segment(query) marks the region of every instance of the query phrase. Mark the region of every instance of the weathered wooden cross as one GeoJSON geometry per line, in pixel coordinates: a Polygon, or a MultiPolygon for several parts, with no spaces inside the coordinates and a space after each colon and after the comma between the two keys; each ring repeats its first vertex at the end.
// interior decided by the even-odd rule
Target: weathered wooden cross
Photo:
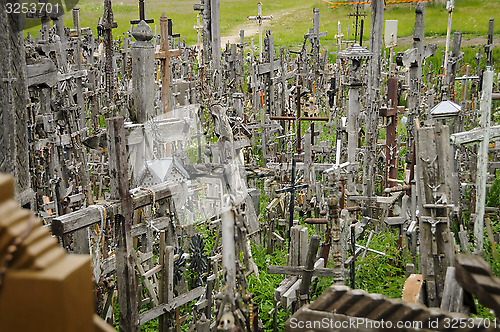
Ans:
{"type": "Polygon", "coordinates": [[[162,104],[163,112],[170,118],[171,106],[170,79],[170,58],[181,55],[181,49],[169,49],[169,24],[168,19],[165,13],[163,13],[160,19],[160,28],[161,40],[160,51],[155,53],[155,59],[159,59],[161,62],[162,84],[162,104]]]}
{"type": "Polygon", "coordinates": [[[489,141],[500,136],[500,126],[491,126],[491,114],[492,92],[494,72],[489,68],[484,74],[483,83],[483,90],[480,107],[481,116],[480,121],[480,129],[475,129],[471,131],[467,132],[453,134],[450,138],[452,143],[456,145],[461,144],[465,144],[479,141],[479,148],[477,160],[477,188],[476,209],[474,227],[474,237],[475,249],[478,253],[482,251],[484,238],[484,218],[486,194],[487,168],[489,141]]]}
{"type": "Polygon", "coordinates": [[[310,239],[309,245],[305,262],[305,265],[301,266],[283,266],[269,265],[267,268],[267,274],[283,274],[302,277],[299,288],[300,297],[300,301],[303,305],[308,297],[312,276],[333,277],[336,273],[335,269],[315,267],[315,261],[316,255],[320,242],[320,235],[313,235],[310,239]]]}

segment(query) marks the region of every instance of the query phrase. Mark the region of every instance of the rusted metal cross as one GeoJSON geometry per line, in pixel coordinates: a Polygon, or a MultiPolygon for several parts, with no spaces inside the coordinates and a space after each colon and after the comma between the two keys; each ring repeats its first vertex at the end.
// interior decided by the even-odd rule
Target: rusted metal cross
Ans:
{"type": "Polygon", "coordinates": [[[161,60],[162,86],[162,103],[163,113],[167,114],[167,117],[169,117],[171,111],[170,76],[170,58],[181,55],[181,49],[174,49],[170,50],[168,41],[169,33],[169,22],[167,17],[165,13],[163,13],[160,19],[160,27],[161,41],[160,50],[155,53],[155,59],[161,60]]]}

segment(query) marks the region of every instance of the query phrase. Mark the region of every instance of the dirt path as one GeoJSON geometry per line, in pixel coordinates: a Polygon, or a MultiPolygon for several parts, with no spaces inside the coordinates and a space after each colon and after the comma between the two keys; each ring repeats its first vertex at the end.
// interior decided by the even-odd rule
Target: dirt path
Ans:
{"type": "MultiPolygon", "coordinates": [[[[235,27],[225,36],[221,36],[221,47],[224,48],[227,43],[233,44],[235,43],[239,43],[240,39],[239,33],[241,29],[245,31],[245,39],[258,35],[259,31],[259,27],[256,21],[249,21],[235,27]]],[[[304,9],[308,7],[295,7],[297,8],[283,10],[273,13],[273,21],[278,21],[298,10],[304,9]]],[[[265,34],[265,30],[268,29],[271,24],[271,20],[264,20],[262,25],[263,35],[265,34]]],[[[259,41],[257,36],[257,40],[254,40],[254,46],[259,48],[259,41]]],[[[245,41],[250,45],[250,40],[245,41]]]]}

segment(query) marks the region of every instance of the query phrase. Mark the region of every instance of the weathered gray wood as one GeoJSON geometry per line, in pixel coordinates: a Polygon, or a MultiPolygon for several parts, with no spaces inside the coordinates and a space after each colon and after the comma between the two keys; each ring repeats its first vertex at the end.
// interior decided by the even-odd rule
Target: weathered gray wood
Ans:
{"type": "MultiPolygon", "coordinates": [[[[100,210],[94,207],[89,207],[58,217],[54,218],[51,227],[53,234],[57,236],[61,236],[92,225],[101,221],[100,210]]],[[[179,188],[177,184],[166,182],[151,187],[150,190],[154,193],[156,201],[171,197],[176,193],[179,188]]],[[[139,191],[134,194],[131,204],[134,210],[135,209],[152,204],[149,191],[139,191]]],[[[103,206],[106,210],[106,215],[109,215],[113,213],[121,213],[121,203],[113,203],[109,205],[103,206]]]]}
{"type": "Polygon", "coordinates": [[[299,290],[301,296],[309,294],[309,289],[312,277],[315,270],[314,267],[315,259],[318,249],[320,241],[320,235],[312,235],[309,245],[304,272],[302,276],[302,282],[299,290]]]}
{"type": "MultiPolygon", "coordinates": [[[[275,274],[296,275],[301,275],[304,271],[304,266],[284,266],[269,265],[267,268],[267,274],[275,274]]],[[[313,276],[324,277],[333,277],[335,274],[335,270],[330,268],[316,268],[312,274],[313,276]]]]}
{"type": "Polygon", "coordinates": [[[139,318],[137,305],[137,287],[135,275],[133,252],[134,250],[131,232],[133,208],[132,200],[129,190],[128,168],[124,124],[124,119],[121,117],[107,119],[108,136],[110,185],[111,199],[120,200],[121,208],[121,213],[115,215],[117,244],[116,255],[116,264],[118,299],[118,303],[120,312],[119,325],[121,331],[139,331],[139,318]]]}
{"type": "Polygon", "coordinates": [[[141,325],[149,321],[162,315],[165,311],[169,312],[189,302],[198,298],[203,295],[205,291],[204,287],[200,286],[186,293],[172,299],[173,300],[169,303],[160,304],[159,306],[149,310],[140,314],[140,318],[139,320],[141,325]]]}
{"type": "Polygon", "coordinates": [[[477,182],[476,193],[476,206],[474,226],[474,239],[475,249],[478,253],[483,251],[484,237],[484,214],[486,202],[486,194],[487,170],[488,152],[490,141],[490,134],[492,94],[494,72],[491,69],[484,72],[483,81],[483,88],[480,106],[481,117],[480,120],[480,125],[484,132],[483,140],[480,141],[477,162],[478,166],[476,184],[477,182]]]}
{"type": "Polygon", "coordinates": [[[153,31],[145,21],[141,21],[133,30],[132,34],[137,41],[131,47],[132,62],[133,102],[133,106],[129,111],[133,120],[138,123],[144,123],[155,115],[154,110],[155,91],[154,72],[154,47],[150,40],[153,38],[153,31]]]}
{"type": "MultiPolygon", "coordinates": [[[[0,90],[0,122],[3,127],[0,131],[0,172],[11,173],[15,176],[15,196],[21,205],[32,203],[30,198],[21,202],[22,194],[30,188],[30,173],[28,151],[28,107],[26,107],[27,98],[26,77],[26,59],[22,27],[25,14],[15,13],[7,13],[6,2],[1,2],[0,7],[0,49],[0,90]]],[[[12,5],[21,3],[17,1],[11,1],[12,5]]]]}

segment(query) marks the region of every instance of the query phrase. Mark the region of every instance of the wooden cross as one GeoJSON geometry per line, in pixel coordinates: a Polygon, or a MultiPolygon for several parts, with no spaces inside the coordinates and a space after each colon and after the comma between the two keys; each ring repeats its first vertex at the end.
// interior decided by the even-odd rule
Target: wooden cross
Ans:
{"type": "Polygon", "coordinates": [[[477,160],[477,188],[476,209],[474,227],[474,236],[475,248],[478,253],[483,249],[484,233],[484,218],[486,194],[487,168],[489,141],[492,139],[500,137],[500,125],[495,126],[491,126],[491,113],[492,95],[493,79],[494,73],[489,67],[483,78],[483,92],[480,105],[481,118],[480,119],[480,129],[475,129],[471,131],[453,134],[449,137],[453,144],[465,144],[479,141],[479,150],[477,160]]]}
{"type": "Polygon", "coordinates": [[[141,21],[145,21],[147,23],[154,23],[154,19],[146,19],[146,11],[145,0],[139,0],[139,19],[137,20],[132,20],[130,21],[131,25],[139,24],[141,21]]]}
{"type": "Polygon", "coordinates": [[[329,277],[333,277],[335,274],[335,270],[330,268],[323,268],[315,267],[315,259],[320,241],[320,235],[312,235],[310,241],[306,258],[305,266],[283,266],[269,265],[267,268],[267,274],[283,274],[297,276],[301,276],[302,278],[299,289],[301,302],[304,301],[304,297],[308,295],[312,277],[314,276],[329,277]]]}
{"type": "Polygon", "coordinates": [[[163,13],[160,19],[160,28],[161,40],[160,51],[155,53],[155,59],[159,59],[161,62],[162,84],[162,103],[163,113],[170,117],[171,107],[170,78],[170,58],[181,55],[181,49],[175,49],[169,50],[169,44],[168,40],[169,34],[169,21],[165,13],[163,13]]]}
{"type": "Polygon", "coordinates": [[[309,29],[308,33],[304,35],[304,41],[310,40],[312,44],[312,51],[314,59],[317,67],[319,64],[319,53],[320,49],[319,40],[320,37],[325,37],[329,34],[326,31],[322,32],[319,31],[319,9],[314,7],[313,12],[313,28],[309,29]]]}
{"type": "Polygon", "coordinates": [[[259,27],[259,35],[260,55],[260,61],[264,60],[263,59],[263,42],[262,29],[262,25],[264,20],[270,20],[274,19],[272,15],[268,16],[262,16],[262,4],[260,1],[258,4],[258,15],[256,16],[248,16],[247,19],[250,20],[254,20],[258,23],[259,27]]]}
{"type": "Polygon", "coordinates": [[[111,101],[113,94],[113,90],[114,84],[112,84],[113,76],[113,42],[112,29],[118,26],[116,22],[114,22],[111,0],[104,0],[104,12],[103,19],[98,26],[99,29],[104,32],[104,40],[106,59],[105,66],[106,90],[108,94],[108,100],[111,101]]]}
{"type": "Polygon", "coordinates": [[[288,239],[290,239],[290,230],[293,225],[294,212],[294,208],[295,192],[302,189],[306,188],[310,185],[304,184],[300,185],[295,181],[296,171],[296,162],[294,158],[292,162],[291,179],[291,183],[290,187],[288,187],[278,190],[276,190],[276,194],[282,194],[280,193],[290,192],[289,214],[289,220],[288,239]]]}
{"type": "Polygon", "coordinates": [[[387,93],[388,107],[379,109],[379,115],[386,118],[390,122],[386,129],[386,162],[385,170],[386,178],[386,187],[392,187],[398,184],[393,180],[397,179],[398,170],[397,161],[397,143],[396,139],[397,131],[397,123],[398,115],[402,110],[404,113],[404,107],[398,107],[398,82],[396,77],[390,77],[387,82],[388,89],[387,93]]]}
{"type": "Polygon", "coordinates": [[[328,122],[330,120],[329,117],[301,117],[301,86],[300,86],[296,86],[297,98],[296,115],[295,117],[291,116],[271,116],[270,119],[272,120],[276,120],[295,121],[297,145],[297,152],[301,150],[301,121],[308,121],[310,122],[315,121],[324,121],[328,122]]]}

